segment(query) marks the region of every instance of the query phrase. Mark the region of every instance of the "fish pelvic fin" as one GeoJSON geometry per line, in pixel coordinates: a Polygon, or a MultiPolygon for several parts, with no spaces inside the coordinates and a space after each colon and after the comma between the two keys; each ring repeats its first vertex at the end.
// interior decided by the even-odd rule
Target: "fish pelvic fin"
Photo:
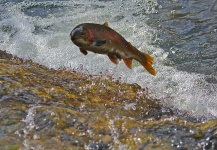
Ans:
{"type": "Polygon", "coordinates": [[[115,54],[109,53],[108,52],[108,56],[111,61],[115,64],[118,64],[119,63],[119,59],[118,58],[115,54]]]}
{"type": "Polygon", "coordinates": [[[149,55],[145,53],[144,54],[144,55],[146,59],[147,60],[143,63],[141,63],[146,70],[151,74],[155,76],[156,76],[156,72],[154,68],[153,69],[152,65],[154,61],[154,58],[149,55]]]}
{"type": "Polygon", "coordinates": [[[123,58],[123,60],[126,66],[130,69],[132,69],[132,59],[130,58],[123,58]]]}
{"type": "Polygon", "coordinates": [[[108,56],[111,61],[115,64],[118,64],[119,62],[119,60],[118,59],[114,57],[108,56]]]}

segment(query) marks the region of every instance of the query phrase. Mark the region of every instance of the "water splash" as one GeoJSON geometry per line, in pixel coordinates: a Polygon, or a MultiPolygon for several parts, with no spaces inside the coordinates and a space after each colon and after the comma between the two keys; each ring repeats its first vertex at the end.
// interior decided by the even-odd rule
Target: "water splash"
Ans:
{"type": "Polygon", "coordinates": [[[41,138],[37,135],[37,133],[34,134],[33,137],[30,137],[30,132],[34,130],[38,129],[38,127],[35,123],[34,120],[34,116],[35,118],[37,108],[39,108],[42,106],[38,106],[32,105],[28,110],[28,111],[26,116],[27,117],[22,120],[25,124],[26,122],[26,127],[21,130],[23,130],[23,134],[20,134],[18,130],[16,133],[16,134],[20,135],[18,136],[23,136],[24,140],[23,139],[24,150],[30,150],[28,149],[39,150],[43,150],[43,147],[39,145],[35,146],[31,146],[30,139],[30,138],[34,138],[32,139],[37,140],[41,138]]]}

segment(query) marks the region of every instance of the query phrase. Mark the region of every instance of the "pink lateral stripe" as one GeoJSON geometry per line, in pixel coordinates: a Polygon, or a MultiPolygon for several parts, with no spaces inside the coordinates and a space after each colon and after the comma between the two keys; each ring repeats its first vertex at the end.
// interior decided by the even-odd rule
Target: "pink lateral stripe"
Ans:
{"type": "Polygon", "coordinates": [[[92,31],[88,29],[87,31],[88,35],[88,38],[89,42],[93,42],[94,40],[94,35],[92,31]]]}

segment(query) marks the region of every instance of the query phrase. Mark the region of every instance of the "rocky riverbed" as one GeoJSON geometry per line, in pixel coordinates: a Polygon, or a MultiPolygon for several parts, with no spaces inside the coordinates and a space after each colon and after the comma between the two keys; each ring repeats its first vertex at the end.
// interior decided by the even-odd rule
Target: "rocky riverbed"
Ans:
{"type": "Polygon", "coordinates": [[[148,89],[143,89],[139,85],[122,83],[118,80],[102,74],[98,76],[93,76],[79,73],[72,70],[62,69],[57,70],[51,69],[28,60],[24,60],[13,56],[4,51],[0,51],[0,149],[7,149],[11,150],[22,149],[38,149],[58,149],[62,150],[99,149],[137,149],[144,150],[151,149],[213,149],[217,149],[217,120],[213,120],[207,121],[192,117],[163,105],[160,100],[152,99],[149,95],[148,89]]]}

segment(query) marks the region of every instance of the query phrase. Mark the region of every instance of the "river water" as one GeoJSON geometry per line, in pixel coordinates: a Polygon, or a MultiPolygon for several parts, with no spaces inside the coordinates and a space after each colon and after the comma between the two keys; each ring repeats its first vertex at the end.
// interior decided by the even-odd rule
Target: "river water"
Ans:
{"type": "Polygon", "coordinates": [[[148,88],[151,97],[158,98],[166,105],[172,108],[186,111],[190,114],[196,116],[202,115],[209,118],[217,116],[217,29],[217,2],[213,0],[206,1],[202,0],[111,0],[57,0],[53,1],[43,0],[0,0],[0,48],[20,57],[33,60],[33,61],[56,69],[64,67],[70,70],[76,70],[83,73],[96,75],[103,74],[112,76],[126,83],[136,83],[144,88],[148,88]],[[157,76],[153,78],[142,66],[136,62],[133,63],[133,69],[129,70],[122,62],[117,66],[110,62],[107,56],[90,53],[86,56],[80,53],[79,49],[70,41],[69,35],[72,29],[77,25],[81,23],[88,22],[103,24],[106,20],[109,24],[109,26],[119,32],[129,41],[140,50],[148,53],[155,58],[154,68],[157,70],[157,76]]]}

